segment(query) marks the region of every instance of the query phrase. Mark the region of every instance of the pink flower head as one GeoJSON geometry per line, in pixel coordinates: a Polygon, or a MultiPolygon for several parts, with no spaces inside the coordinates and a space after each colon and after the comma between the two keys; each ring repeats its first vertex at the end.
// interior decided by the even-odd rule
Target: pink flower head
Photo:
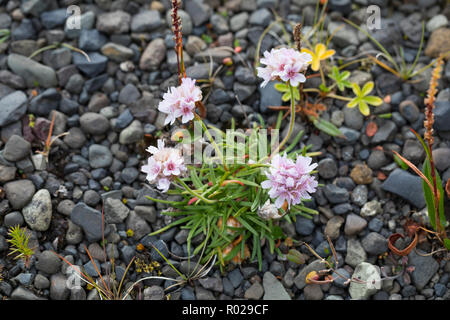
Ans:
{"type": "Polygon", "coordinates": [[[264,79],[261,85],[262,88],[270,81],[280,79],[285,82],[290,81],[290,84],[295,87],[300,83],[306,82],[306,78],[302,72],[306,70],[309,64],[312,60],[312,56],[307,53],[300,53],[299,51],[289,48],[282,48],[278,49],[273,49],[270,51],[264,51],[264,57],[259,61],[267,67],[257,67],[258,76],[264,79]]]}
{"type": "Polygon", "coordinates": [[[280,209],[286,200],[289,206],[298,204],[304,199],[311,199],[310,193],[315,192],[318,184],[314,177],[310,175],[311,171],[318,166],[315,164],[311,164],[312,159],[309,157],[298,156],[295,163],[293,160],[287,158],[286,153],[283,157],[278,154],[273,157],[269,171],[266,175],[268,179],[262,182],[261,186],[265,189],[270,189],[268,193],[271,198],[275,199],[275,206],[280,209]]]}
{"type": "Polygon", "coordinates": [[[179,149],[171,148],[165,148],[163,140],[158,139],[158,148],[151,146],[146,150],[153,155],[148,159],[147,165],[142,166],[141,171],[147,174],[146,179],[151,183],[157,183],[157,188],[165,192],[169,189],[171,180],[176,176],[179,176],[186,172],[186,168],[184,164],[184,160],[179,149]]]}
{"type": "Polygon", "coordinates": [[[195,86],[195,80],[188,78],[183,78],[180,86],[176,87],[170,87],[167,92],[163,95],[163,99],[158,106],[158,110],[167,114],[164,124],[173,124],[177,118],[182,117],[181,119],[182,123],[186,123],[194,118],[195,102],[202,100],[202,93],[199,87],[195,86]]]}

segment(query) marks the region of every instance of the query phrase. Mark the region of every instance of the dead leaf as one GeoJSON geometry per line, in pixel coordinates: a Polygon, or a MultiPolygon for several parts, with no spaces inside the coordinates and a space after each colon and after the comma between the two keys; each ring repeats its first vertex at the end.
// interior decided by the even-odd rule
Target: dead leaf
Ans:
{"type": "Polygon", "coordinates": [[[381,181],[384,181],[387,177],[383,172],[379,171],[377,174],[377,178],[381,181]]]}
{"type": "Polygon", "coordinates": [[[395,246],[395,242],[400,238],[404,239],[405,238],[402,234],[396,233],[391,235],[388,239],[388,246],[391,251],[395,254],[401,256],[406,256],[416,247],[418,240],[418,235],[419,234],[415,233],[413,241],[406,248],[402,250],[397,249],[395,246]]]}

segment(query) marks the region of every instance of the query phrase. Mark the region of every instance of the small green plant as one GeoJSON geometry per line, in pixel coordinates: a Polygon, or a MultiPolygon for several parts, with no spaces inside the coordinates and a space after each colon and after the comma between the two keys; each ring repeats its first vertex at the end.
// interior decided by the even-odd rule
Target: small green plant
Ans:
{"type": "Polygon", "coordinates": [[[424,139],[416,132],[411,129],[420,142],[426,153],[426,157],[421,171],[412,163],[395,151],[393,151],[397,157],[401,159],[408,166],[422,179],[422,185],[427,206],[430,223],[436,232],[434,233],[440,241],[450,251],[450,240],[447,236],[445,228],[449,225],[445,216],[444,201],[445,195],[441,179],[437,170],[435,167],[432,150],[432,146],[434,141],[433,132],[434,116],[433,112],[436,93],[444,56],[442,54],[438,59],[431,78],[427,96],[425,100],[425,113],[426,119],[424,122],[425,132],[424,139]]]}
{"type": "MultiPolygon", "coordinates": [[[[52,252],[71,267],[73,271],[73,275],[77,277],[82,281],[86,283],[88,289],[94,289],[97,291],[98,295],[101,300],[125,300],[134,287],[134,285],[131,286],[125,296],[124,287],[124,281],[136,257],[135,256],[131,259],[124,272],[119,282],[117,283],[118,279],[116,279],[116,271],[114,258],[110,258],[109,262],[110,266],[107,270],[106,275],[102,275],[101,271],[98,268],[96,263],[87,247],[84,244],[84,248],[98,275],[98,279],[94,280],[90,275],[82,271],[80,267],[75,266],[66,259],[57,253],[52,252]]],[[[107,262],[106,242],[104,235],[104,213],[102,208],[101,216],[102,226],[102,239],[101,244],[103,251],[104,262],[107,262]]]]}
{"type": "Polygon", "coordinates": [[[0,29],[0,44],[6,41],[7,41],[10,36],[11,33],[9,29],[0,29]]]}
{"type": "Polygon", "coordinates": [[[335,81],[335,84],[342,93],[346,88],[352,88],[352,83],[351,83],[347,80],[350,76],[350,72],[346,71],[340,72],[338,67],[333,65],[332,70],[332,71],[328,76],[335,81]]]}
{"type": "MultiPolygon", "coordinates": [[[[249,164],[244,161],[256,148],[256,138],[264,127],[255,123],[250,136],[234,130],[234,123],[232,127],[235,136],[240,138],[243,143],[233,144],[234,154],[240,155],[242,161],[229,165],[227,169],[217,170],[214,166],[214,162],[221,161],[219,155],[210,159],[211,163],[205,162],[200,166],[188,166],[190,176],[186,178],[177,178],[176,189],[167,191],[168,195],[180,195],[184,200],[176,201],[171,201],[154,198],[147,196],[152,201],[168,204],[175,210],[166,211],[162,214],[179,218],[170,224],[150,234],[156,235],[176,226],[189,230],[187,241],[188,252],[196,255],[206,246],[203,262],[207,261],[213,256],[217,254],[221,267],[233,260],[237,262],[244,260],[244,257],[256,258],[262,269],[262,260],[261,239],[266,238],[271,252],[281,253],[275,244],[279,239],[283,239],[284,235],[278,223],[270,219],[264,220],[260,218],[261,204],[265,203],[270,197],[261,189],[261,183],[266,178],[260,169],[269,166],[262,162],[264,155],[257,163],[249,164]],[[192,239],[200,235],[204,235],[204,240],[191,252],[192,239]],[[253,244],[251,254],[247,246],[247,241],[253,244]]],[[[302,204],[291,206],[289,211],[282,209],[279,217],[286,220],[290,223],[295,222],[297,214],[311,218],[310,214],[317,214],[316,210],[311,209],[302,204]]],[[[294,149],[304,132],[299,132],[287,146],[284,151],[289,159],[295,159],[297,155],[314,156],[318,153],[307,153],[313,145],[306,146],[300,149],[294,149]]],[[[227,144],[230,151],[229,141],[225,140],[226,134],[215,127],[209,126],[223,139],[215,139],[219,149],[223,149],[227,144]]],[[[193,141],[186,138],[192,135],[185,134],[183,143],[190,145],[193,141]]]]}
{"type": "Polygon", "coordinates": [[[357,83],[352,83],[352,88],[353,92],[356,96],[351,101],[347,103],[347,107],[352,108],[358,105],[359,109],[362,114],[366,116],[370,115],[370,110],[368,105],[378,106],[383,103],[382,99],[376,96],[372,96],[368,94],[374,89],[374,84],[371,80],[364,85],[362,90],[357,83]]]}
{"type": "MultiPolygon", "coordinates": [[[[372,61],[393,74],[404,81],[409,81],[413,78],[419,75],[432,66],[436,63],[437,59],[433,61],[427,65],[417,70],[416,69],[422,50],[424,42],[425,26],[424,22],[422,22],[422,33],[418,51],[414,60],[412,64],[409,67],[407,64],[404,57],[403,48],[399,47],[398,51],[401,62],[399,64],[396,60],[383,45],[379,42],[368,32],[357,25],[351,21],[347,19],[343,18],[345,22],[358,30],[366,35],[381,51],[376,57],[369,55],[368,56],[372,61]],[[378,56],[383,56],[387,61],[390,65],[386,64],[379,59],[378,56]]],[[[450,52],[447,52],[445,55],[447,56],[450,52]]]]}
{"type": "Polygon", "coordinates": [[[29,240],[30,236],[25,228],[21,228],[17,225],[10,228],[8,234],[11,239],[6,240],[11,244],[10,253],[7,255],[15,255],[14,259],[22,259],[24,262],[26,267],[29,267],[31,257],[34,255],[34,250],[29,247],[29,240]]]}
{"type": "Polygon", "coordinates": [[[204,42],[209,45],[209,43],[210,45],[213,41],[212,37],[206,34],[202,34],[201,37],[204,42]]]}
{"type": "Polygon", "coordinates": [[[55,119],[55,113],[53,113],[47,138],[45,142],[43,151],[37,151],[37,153],[42,155],[45,159],[47,164],[48,162],[52,144],[59,138],[64,136],[68,134],[68,132],[62,133],[56,136],[52,139],[52,136],[55,119]]]}
{"type": "MultiPolygon", "coordinates": [[[[153,248],[178,275],[177,279],[162,276],[159,269],[156,276],[153,275],[141,278],[134,283],[125,293],[124,298],[127,298],[134,286],[143,281],[155,279],[165,280],[174,282],[174,283],[165,288],[164,291],[169,291],[176,287],[180,288],[187,284],[193,284],[193,282],[202,278],[206,277],[215,264],[216,256],[211,256],[204,265],[200,265],[204,252],[206,242],[203,246],[202,251],[198,260],[192,270],[190,270],[192,256],[186,257],[179,257],[168,251],[170,255],[179,260],[188,260],[189,269],[187,274],[183,274],[179,269],[175,267],[173,263],[165,256],[152,244],[151,245],[153,248]]],[[[145,272],[146,267],[148,271],[153,271],[155,268],[159,268],[159,264],[153,262],[149,265],[146,265],[141,262],[137,262],[137,268],[140,270],[145,272]]],[[[170,293],[165,296],[169,301],[170,297],[170,293]]]]}

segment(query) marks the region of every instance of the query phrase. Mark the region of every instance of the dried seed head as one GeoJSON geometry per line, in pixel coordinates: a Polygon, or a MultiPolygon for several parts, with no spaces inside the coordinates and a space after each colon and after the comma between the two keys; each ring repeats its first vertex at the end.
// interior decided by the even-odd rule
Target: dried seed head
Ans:
{"type": "Polygon", "coordinates": [[[439,82],[443,61],[443,56],[441,55],[438,59],[435,67],[433,71],[426,99],[424,100],[426,107],[425,113],[426,119],[424,122],[425,132],[424,136],[430,146],[430,148],[434,141],[433,135],[434,113],[433,113],[435,98],[437,92],[438,80],[439,82]]]}
{"type": "Polygon", "coordinates": [[[296,46],[297,50],[300,51],[301,51],[301,35],[302,25],[303,24],[299,23],[294,27],[293,33],[294,39],[296,46]]]}
{"type": "Polygon", "coordinates": [[[278,211],[278,210],[275,205],[271,203],[269,199],[268,199],[263,206],[259,208],[258,212],[258,216],[265,220],[277,219],[281,218],[281,216],[278,211]]]}

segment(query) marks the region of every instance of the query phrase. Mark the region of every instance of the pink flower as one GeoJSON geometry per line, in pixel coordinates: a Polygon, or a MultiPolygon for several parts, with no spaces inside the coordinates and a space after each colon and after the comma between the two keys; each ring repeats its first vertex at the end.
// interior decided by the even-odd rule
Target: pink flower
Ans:
{"type": "Polygon", "coordinates": [[[314,177],[310,175],[311,171],[318,166],[315,164],[311,164],[312,159],[309,157],[298,156],[295,163],[285,155],[283,157],[278,154],[273,157],[269,171],[266,175],[268,179],[262,182],[261,185],[263,189],[270,189],[268,193],[271,198],[275,199],[275,207],[280,208],[286,200],[289,206],[298,204],[304,199],[311,199],[310,193],[315,193],[318,184],[314,177]]]}
{"type": "Polygon", "coordinates": [[[141,171],[147,174],[146,179],[151,183],[157,183],[157,188],[165,192],[169,189],[171,179],[177,176],[184,174],[187,170],[184,164],[184,160],[179,149],[165,147],[163,140],[158,139],[158,148],[151,146],[146,149],[153,155],[148,160],[147,165],[142,166],[141,171]]]}
{"type": "Polygon", "coordinates": [[[163,95],[163,99],[158,106],[158,110],[167,114],[164,124],[173,124],[177,118],[181,117],[182,124],[188,122],[194,118],[195,102],[202,100],[202,93],[199,87],[195,86],[195,80],[188,78],[183,78],[180,86],[176,87],[170,87],[167,92],[163,95]]]}
{"type": "Polygon", "coordinates": [[[306,81],[306,79],[302,72],[306,70],[309,64],[312,60],[312,56],[307,53],[301,53],[296,50],[289,48],[281,48],[279,49],[273,49],[269,52],[265,50],[264,57],[260,60],[261,64],[266,64],[266,67],[258,67],[257,69],[259,77],[263,78],[264,82],[260,85],[263,87],[270,81],[280,79],[286,82],[290,81],[291,86],[295,86],[306,81]]]}

